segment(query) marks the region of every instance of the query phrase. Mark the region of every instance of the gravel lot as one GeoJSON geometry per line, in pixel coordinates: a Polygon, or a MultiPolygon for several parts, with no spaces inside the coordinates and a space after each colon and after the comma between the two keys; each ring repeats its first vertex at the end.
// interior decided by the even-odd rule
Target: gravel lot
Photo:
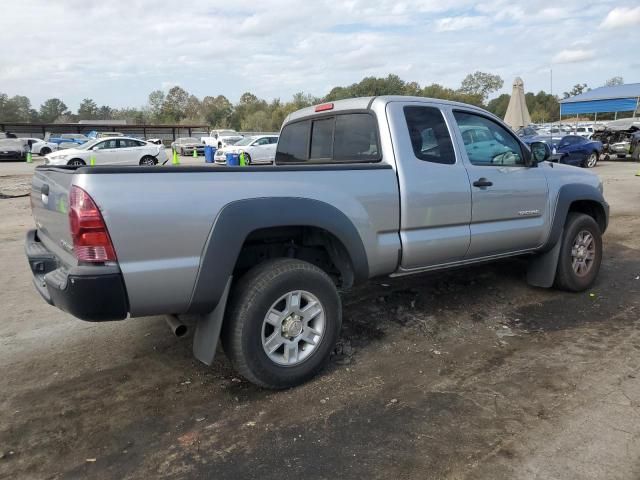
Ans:
{"type": "MultiPolygon", "coordinates": [[[[605,257],[599,281],[589,293],[573,294],[527,287],[522,262],[515,260],[447,273],[373,282],[344,296],[345,314],[342,337],[329,368],[307,385],[284,392],[262,391],[236,376],[221,353],[211,368],[192,359],[190,338],[175,340],[160,316],[102,324],[84,323],[45,304],[34,290],[23,251],[23,234],[32,224],[28,198],[0,198],[1,279],[0,300],[4,312],[0,333],[0,478],[78,478],[381,479],[639,479],[640,471],[640,177],[634,176],[639,164],[607,162],[598,166],[613,213],[605,241],[605,257]]],[[[0,194],[11,196],[26,192],[33,165],[0,163],[0,194]]]]}

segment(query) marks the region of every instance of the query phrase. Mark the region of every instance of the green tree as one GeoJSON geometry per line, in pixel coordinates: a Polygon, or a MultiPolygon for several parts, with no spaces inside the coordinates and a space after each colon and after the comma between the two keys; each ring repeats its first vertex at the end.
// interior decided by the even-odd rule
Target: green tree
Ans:
{"type": "Polygon", "coordinates": [[[501,94],[501,95],[489,101],[487,105],[487,110],[499,117],[504,118],[511,96],[508,94],[501,94]]]}
{"type": "Polygon", "coordinates": [[[581,94],[590,90],[585,82],[582,84],[578,84],[574,85],[572,89],[568,92],[564,92],[563,94],[563,98],[567,98],[575,96],[581,94]]]}
{"type": "Polygon", "coordinates": [[[477,71],[476,72],[468,75],[462,81],[459,91],[464,94],[472,96],[480,96],[484,102],[487,98],[489,94],[494,92],[502,88],[504,82],[500,76],[493,74],[477,71]]]}
{"type": "Polygon", "coordinates": [[[150,93],[148,97],[148,105],[152,120],[157,123],[161,123],[162,119],[162,109],[165,99],[165,93],[161,90],[155,90],[150,93]]]}
{"type": "Polygon", "coordinates": [[[189,93],[179,86],[174,86],[168,92],[162,106],[162,116],[168,121],[176,123],[183,119],[186,115],[185,111],[189,100],[189,93]]]}
{"type": "Polygon", "coordinates": [[[98,115],[98,106],[94,100],[88,98],[84,98],[81,102],[78,109],[77,114],[80,119],[84,119],[88,120],[92,119],[96,119],[98,115]]]}
{"type": "Polygon", "coordinates": [[[56,98],[52,98],[45,101],[40,107],[39,116],[42,122],[48,123],[52,123],[61,116],[71,114],[67,111],[67,107],[61,99],[56,98]]]}
{"type": "Polygon", "coordinates": [[[606,81],[604,86],[612,86],[623,85],[624,81],[623,77],[620,76],[616,76],[611,78],[606,81]]]}
{"type": "Polygon", "coordinates": [[[202,122],[204,118],[202,111],[202,104],[198,98],[194,95],[190,95],[186,103],[185,108],[185,120],[189,120],[191,122],[202,122]]]}
{"type": "Polygon", "coordinates": [[[265,110],[258,110],[248,115],[242,119],[241,126],[241,131],[270,131],[272,128],[272,122],[270,117],[265,110]]]}
{"type": "Polygon", "coordinates": [[[110,107],[106,105],[103,105],[98,109],[97,114],[97,119],[104,120],[108,120],[113,119],[114,114],[114,110],[110,107]]]}
{"type": "Polygon", "coordinates": [[[229,119],[233,111],[233,106],[229,100],[223,95],[218,95],[217,97],[207,96],[202,99],[202,112],[206,122],[213,127],[223,128],[229,126],[229,119]]]}

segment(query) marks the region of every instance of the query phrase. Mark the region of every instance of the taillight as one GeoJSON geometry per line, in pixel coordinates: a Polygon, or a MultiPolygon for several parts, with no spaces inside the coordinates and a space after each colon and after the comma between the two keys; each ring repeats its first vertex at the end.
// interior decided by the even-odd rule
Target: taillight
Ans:
{"type": "Polygon", "coordinates": [[[70,197],[69,218],[75,256],[79,261],[97,263],[118,260],[101,213],[97,206],[89,194],[79,187],[71,186],[70,197]]]}

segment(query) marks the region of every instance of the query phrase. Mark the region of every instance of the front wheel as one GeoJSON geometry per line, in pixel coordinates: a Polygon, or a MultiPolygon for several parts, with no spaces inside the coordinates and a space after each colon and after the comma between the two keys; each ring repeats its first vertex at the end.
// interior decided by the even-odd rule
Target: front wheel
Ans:
{"type": "Polygon", "coordinates": [[[602,258],[602,240],[600,228],[594,219],[586,214],[570,212],[566,220],[556,274],[555,285],[560,289],[576,292],[585,290],[591,287],[595,281],[599,271],[602,258]]]}
{"type": "Polygon", "coordinates": [[[595,167],[598,161],[598,156],[597,152],[592,152],[586,160],[584,164],[585,168],[591,168],[595,167]]]}
{"type": "Polygon", "coordinates": [[[49,154],[52,152],[51,148],[47,147],[42,147],[39,153],[41,157],[49,154]]]}
{"type": "Polygon", "coordinates": [[[229,302],[228,313],[224,322],[221,337],[224,350],[237,372],[259,386],[275,389],[289,388],[301,384],[316,375],[327,362],[338,337],[342,321],[341,304],[336,287],[327,274],[312,264],[294,259],[277,259],[264,262],[246,273],[235,286],[229,302]]]}
{"type": "Polygon", "coordinates": [[[158,162],[157,161],[154,157],[150,156],[145,156],[140,160],[139,165],[144,166],[152,166],[156,164],[158,162]]]}
{"type": "Polygon", "coordinates": [[[71,159],[67,164],[67,165],[74,166],[83,166],[87,164],[83,161],[84,160],[79,159],[71,159]]]}

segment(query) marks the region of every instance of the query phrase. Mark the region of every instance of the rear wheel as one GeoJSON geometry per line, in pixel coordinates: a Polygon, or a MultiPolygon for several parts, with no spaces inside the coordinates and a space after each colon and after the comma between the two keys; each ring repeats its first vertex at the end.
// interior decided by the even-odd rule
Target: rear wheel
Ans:
{"type": "Polygon", "coordinates": [[[598,161],[598,153],[596,152],[592,152],[587,159],[586,159],[584,163],[584,167],[588,168],[592,168],[595,167],[598,161]]]}
{"type": "Polygon", "coordinates": [[[67,165],[74,166],[83,166],[87,164],[81,159],[71,159],[67,164],[67,165]]]}
{"type": "Polygon", "coordinates": [[[151,166],[156,165],[157,161],[154,157],[150,156],[145,156],[140,160],[139,165],[144,166],[151,166]]]}
{"type": "Polygon", "coordinates": [[[39,153],[42,157],[43,156],[50,154],[52,150],[48,147],[42,147],[39,153]]]}
{"type": "Polygon", "coordinates": [[[337,340],[341,326],[341,302],[335,286],[327,274],[312,264],[294,259],[276,259],[267,261],[255,267],[244,275],[234,288],[230,301],[221,336],[224,350],[238,373],[259,386],[275,389],[289,388],[305,382],[317,374],[327,362],[337,340]]]}
{"type": "Polygon", "coordinates": [[[602,241],[600,228],[594,219],[586,214],[570,212],[566,220],[558,263],[555,282],[556,287],[566,290],[576,292],[585,290],[593,285],[599,272],[602,256],[602,241]]]}

